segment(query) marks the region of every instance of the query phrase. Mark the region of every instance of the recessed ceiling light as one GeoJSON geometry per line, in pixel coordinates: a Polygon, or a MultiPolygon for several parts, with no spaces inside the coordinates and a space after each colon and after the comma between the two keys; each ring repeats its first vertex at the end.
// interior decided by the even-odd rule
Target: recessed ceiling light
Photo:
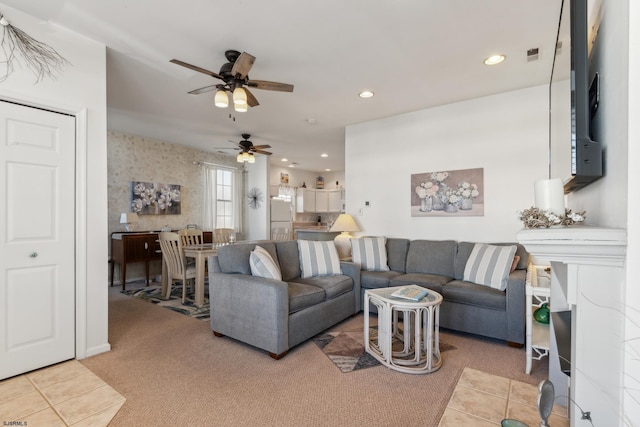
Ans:
{"type": "Polygon", "coordinates": [[[332,170],[330,168],[326,168],[325,171],[327,171],[327,172],[332,170]]]}
{"type": "Polygon", "coordinates": [[[358,94],[359,97],[364,98],[370,98],[374,96],[374,92],[369,90],[364,90],[358,94]]]}
{"type": "Polygon", "coordinates": [[[286,158],[282,158],[281,160],[282,162],[286,162],[289,160],[286,158]]]}
{"type": "Polygon", "coordinates": [[[310,124],[315,124],[317,123],[317,119],[315,118],[308,118],[306,121],[310,124]]]}
{"type": "Polygon", "coordinates": [[[483,62],[486,65],[496,65],[502,62],[506,59],[506,55],[502,54],[493,54],[485,59],[483,62]]]}
{"type": "Polygon", "coordinates": [[[325,158],[328,157],[328,154],[324,153],[320,155],[322,156],[321,157],[325,158]]]}
{"type": "Polygon", "coordinates": [[[295,167],[295,166],[293,163],[288,166],[291,168],[295,167]]]}

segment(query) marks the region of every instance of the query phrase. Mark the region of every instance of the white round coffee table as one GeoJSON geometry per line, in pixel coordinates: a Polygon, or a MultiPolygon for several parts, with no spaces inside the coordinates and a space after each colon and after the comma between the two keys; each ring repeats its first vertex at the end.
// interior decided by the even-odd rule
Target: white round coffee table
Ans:
{"type": "Polygon", "coordinates": [[[392,293],[405,286],[365,290],[364,299],[364,338],[366,351],[383,364],[391,369],[401,372],[415,374],[424,374],[433,372],[439,369],[442,363],[439,347],[439,309],[443,298],[440,294],[431,290],[420,301],[414,301],[391,296],[392,293]],[[378,312],[378,326],[370,331],[369,318],[369,311],[370,304],[374,305],[378,312]],[[399,323],[399,313],[402,313],[402,321],[399,323]]]}

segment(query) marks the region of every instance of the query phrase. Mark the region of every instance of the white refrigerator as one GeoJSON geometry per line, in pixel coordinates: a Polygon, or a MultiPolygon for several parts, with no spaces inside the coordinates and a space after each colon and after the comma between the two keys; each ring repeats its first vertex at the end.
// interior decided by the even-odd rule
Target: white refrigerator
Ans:
{"type": "Polygon", "coordinates": [[[292,226],[293,216],[293,206],[291,202],[277,199],[271,199],[271,215],[270,219],[271,223],[271,231],[270,236],[273,236],[274,229],[279,228],[286,228],[291,236],[293,232],[292,226]]]}

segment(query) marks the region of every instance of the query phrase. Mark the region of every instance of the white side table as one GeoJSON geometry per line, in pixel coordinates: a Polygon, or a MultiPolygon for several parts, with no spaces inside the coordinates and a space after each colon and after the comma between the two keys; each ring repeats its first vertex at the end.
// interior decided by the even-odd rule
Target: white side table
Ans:
{"type": "Polygon", "coordinates": [[[391,369],[401,372],[415,374],[424,374],[433,372],[439,369],[442,363],[439,347],[439,310],[442,300],[442,296],[436,292],[429,290],[427,295],[418,302],[392,297],[391,293],[403,286],[395,287],[366,290],[364,300],[364,338],[366,351],[383,364],[391,369]],[[370,303],[376,306],[378,313],[378,323],[377,336],[370,335],[369,316],[369,309],[370,303]],[[400,342],[402,350],[394,351],[392,346],[394,339],[400,342]],[[399,312],[403,313],[402,330],[399,326],[399,312]]]}
{"type": "Polygon", "coordinates": [[[548,324],[542,324],[533,319],[533,312],[544,303],[550,304],[550,286],[551,278],[550,267],[530,264],[527,271],[526,288],[526,361],[525,373],[530,375],[532,364],[532,360],[540,360],[544,357],[549,355],[549,349],[550,329],[548,324]]]}

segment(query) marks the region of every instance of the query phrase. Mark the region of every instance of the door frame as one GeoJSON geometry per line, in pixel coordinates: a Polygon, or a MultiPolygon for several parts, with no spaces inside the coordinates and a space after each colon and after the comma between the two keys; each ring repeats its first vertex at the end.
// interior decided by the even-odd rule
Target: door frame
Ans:
{"type": "Polygon", "coordinates": [[[88,139],[87,134],[88,112],[87,107],[77,107],[60,104],[56,105],[45,103],[38,99],[26,96],[15,97],[8,95],[4,91],[0,91],[0,100],[31,107],[74,116],[76,120],[75,127],[75,241],[75,329],[75,359],[83,359],[88,357],[87,350],[87,237],[86,229],[87,219],[87,149],[88,139]]]}

